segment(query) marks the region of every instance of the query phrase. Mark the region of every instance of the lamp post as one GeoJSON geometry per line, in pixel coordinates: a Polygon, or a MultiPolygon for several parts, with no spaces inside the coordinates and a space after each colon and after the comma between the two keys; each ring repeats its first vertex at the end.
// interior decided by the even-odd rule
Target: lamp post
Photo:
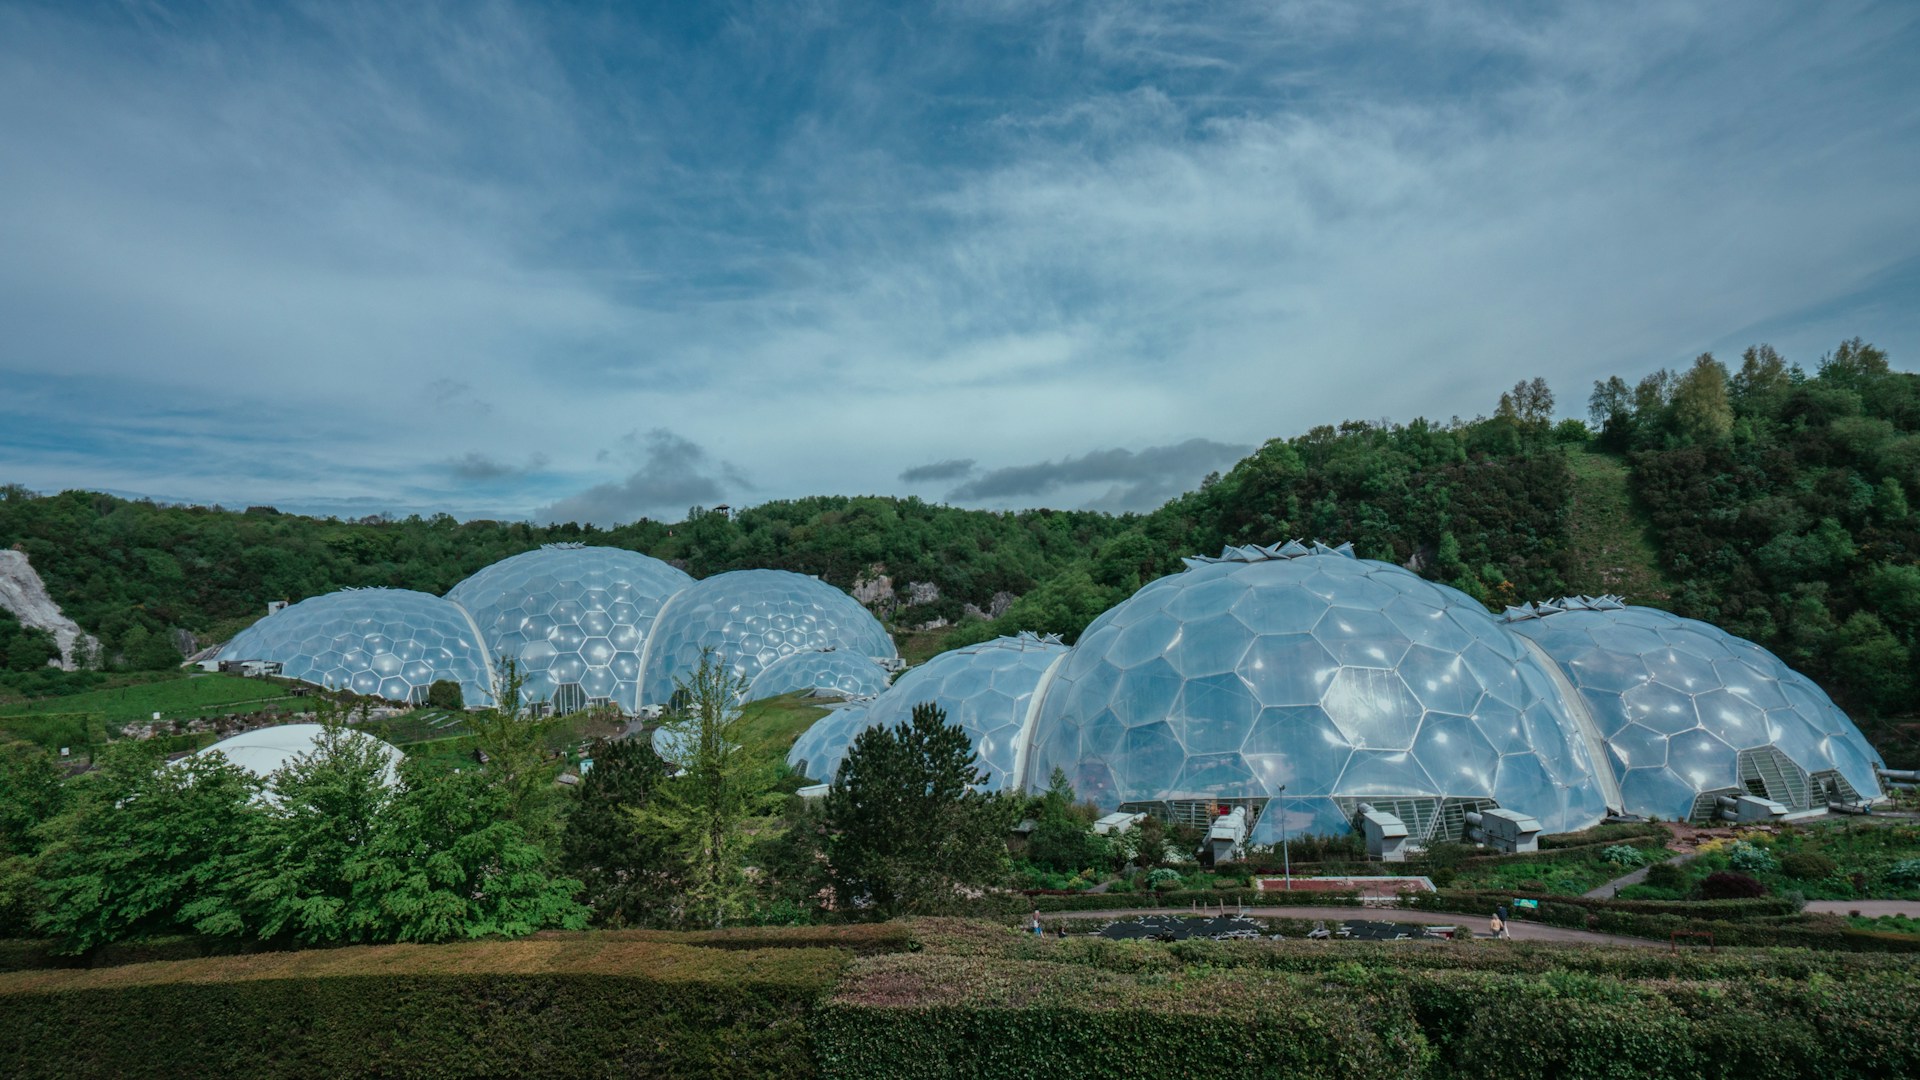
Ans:
{"type": "MultiPolygon", "coordinates": [[[[1284,803],[1282,809],[1282,823],[1281,827],[1283,848],[1283,871],[1285,878],[1285,890],[1291,892],[1290,854],[1286,824],[1284,803]]],[[[1284,784],[1279,787],[1275,797],[1279,798],[1283,796],[1286,789],[1284,784]]]]}

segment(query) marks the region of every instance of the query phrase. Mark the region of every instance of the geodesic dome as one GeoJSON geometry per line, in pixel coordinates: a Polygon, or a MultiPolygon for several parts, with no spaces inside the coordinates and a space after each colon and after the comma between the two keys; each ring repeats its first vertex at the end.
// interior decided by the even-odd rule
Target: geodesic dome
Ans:
{"type": "Polygon", "coordinates": [[[834,648],[809,650],[790,654],[763,668],[753,679],[745,696],[747,700],[758,700],[802,690],[820,691],[850,698],[875,696],[887,689],[890,677],[888,671],[870,658],[834,648]]]}
{"type": "Polygon", "coordinates": [[[897,656],[892,640],[874,617],[849,595],[815,578],[779,570],[739,570],[700,580],[672,597],[658,615],[646,650],[642,704],[664,704],[673,696],[676,676],[687,678],[699,665],[702,649],[712,649],[717,662],[726,665],[733,675],[750,682],[776,661],[796,653],[830,647],[852,655],[880,659],[897,656]]]}
{"type": "MultiPolygon", "coordinates": [[[[288,724],[246,731],[215,743],[196,752],[195,757],[220,752],[228,761],[262,779],[269,779],[295,757],[312,751],[325,728],[319,724],[288,724]]],[[[389,761],[383,777],[389,786],[399,782],[398,766],[405,757],[397,748],[362,732],[355,732],[359,737],[373,741],[389,761]]]]}
{"type": "Polygon", "coordinates": [[[1794,810],[1824,808],[1829,798],[1853,803],[1882,795],[1876,768],[1882,761],[1848,717],[1817,686],[1762,647],[1705,623],[1650,608],[1626,606],[1615,598],[1576,597],[1508,610],[1507,626],[1530,639],[1559,664],[1602,733],[1629,812],[1669,819],[1713,819],[1715,796],[1759,793],[1794,810]]]}
{"type": "Polygon", "coordinates": [[[996,791],[1017,786],[1019,758],[1024,745],[1035,695],[1048,671],[1070,650],[1056,638],[1043,638],[1027,633],[948,651],[909,671],[867,707],[864,726],[907,724],[914,706],[930,702],[945,710],[947,722],[961,727],[971,738],[981,771],[987,774],[981,790],[996,791]]]}
{"type": "Polygon", "coordinates": [[[817,782],[831,784],[852,742],[869,725],[866,714],[869,702],[856,702],[830,712],[813,723],[796,741],[786,757],[790,767],[817,782]]]}
{"type": "Polygon", "coordinates": [[[1583,829],[1604,817],[1609,801],[1594,768],[1595,739],[1579,729],[1548,664],[1474,602],[1391,564],[1355,559],[1349,550],[1297,544],[1229,549],[1218,559],[1189,559],[1187,571],[1152,582],[1092,623],[1055,673],[1040,708],[1023,781],[1030,790],[1043,787],[1053,767],[1063,768],[1079,794],[1104,806],[1158,809],[1168,819],[1203,824],[1218,805],[1246,805],[1256,816],[1252,840],[1270,843],[1285,834],[1348,832],[1362,802],[1402,817],[1416,845],[1460,836],[1464,813],[1497,804],[1535,817],[1546,833],[1583,829]]]}
{"type": "Polygon", "coordinates": [[[462,607],[443,598],[409,590],[373,588],[342,590],[301,601],[264,618],[233,638],[219,653],[221,660],[263,660],[281,663],[281,675],[326,687],[403,701],[423,702],[430,684],[441,679],[459,682],[466,705],[492,703],[492,671],[478,633],[462,607]]]}
{"type": "Polygon", "coordinates": [[[551,701],[562,711],[573,711],[596,699],[608,699],[629,713],[637,711],[642,653],[658,612],[668,597],[693,583],[693,578],[663,561],[626,549],[557,544],[526,552],[489,565],[456,585],[447,596],[471,613],[490,657],[512,656],[527,679],[522,692],[528,701],[551,701]]]}

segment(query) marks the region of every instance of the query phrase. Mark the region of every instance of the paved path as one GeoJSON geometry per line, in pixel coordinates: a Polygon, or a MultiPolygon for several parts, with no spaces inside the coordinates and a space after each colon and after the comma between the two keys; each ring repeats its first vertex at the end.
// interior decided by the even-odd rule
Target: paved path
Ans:
{"type": "MultiPolygon", "coordinates": [[[[1604,884],[1584,894],[1584,898],[1603,899],[1612,899],[1621,888],[1643,883],[1652,868],[1662,863],[1657,862],[1649,864],[1604,884]]],[[[1696,857],[1696,853],[1685,853],[1672,856],[1662,862],[1680,865],[1691,861],[1696,857]]]]}
{"type": "MultiPolygon", "coordinates": [[[[1322,920],[1335,924],[1353,920],[1368,920],[1431,925],[1464,925],[1472,928],[1476,938],[1488,938],[1488,914],[1477,915],[1397,909],[1338,907],[1255,906],[1243,909],[1228,904],[1227,914],[1245,914],[1253,917],[1322,920]]],[[[1583,944],[1652,947],[1665,947],[1668,942],[1607,934],[1524,921],[1510,921],[1508,925],[1514,940],[1583,944]]],[[[1125,919],[1148,914],[1176,915],[1218,915],[1218,907],[1211,910],[1187,911],[1176,908],[1139,908],[1042,914],[1042,924],[1070,919],[1125,919]]]]}
{"type": "Polygon", "coordinates": [[[1902,915],[1911,918],[1920,918],[1920,901],[1900,900],[1851,900],[1847,901],[1808,901],[1805,912],[1847,915],[1856,912],[1863,916],[1872,917],[1891,915],[1902,915]]]}

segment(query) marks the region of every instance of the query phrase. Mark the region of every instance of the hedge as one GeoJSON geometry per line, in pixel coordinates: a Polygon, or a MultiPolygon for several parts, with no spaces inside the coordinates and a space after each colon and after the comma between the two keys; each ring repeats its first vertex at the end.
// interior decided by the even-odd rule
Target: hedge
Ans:
{"type": "Polygon", "coordinates": [[[1920,937],[1889,932],[1855,929],[1838,916],[1800,916],[1798,901],[1777,897],[1715,901],[1626,901],[1580,897],[1536,897],[1540,907],[1532,911],[1510,907],[1516,893],[1450,892],[1415,895],[1411,907],[1422,910],[1481,913],[1505,903],[1514,918],[1635,937],[1668,939],[1677,932],[1711,934],[1714,946],[1787,947],[1869,952],[1920,953],[1920,937]]]}
{"type": "Polygon", "coordinates": [[[1405,999],[1386,994],[1366,999],[1322,993],[1317,979],[1248,972],[1196,972],[1176,981],[1142,979],[1064,964],[996,957],[923,955],[879,957],[861,961],[842,989],[814,1018],[814,1039],[823,1075],[842,1078],[1028,1077],[1038,1075],[1125,1077],[1276,1075],[1305,1078],[1368,1078],[1420,1076],[1430,1056],[1405,999]]]}
{"type": "Polygon", "coordinates": [[[1772,956],[1672,955],[1657,950],[1521,950],[1502,944],[1448,946],[1264,945],[1188,941],[1172,944],[1035,941],[998,956],[885,956],[859,961],[813,1023],[822,1073],[833,1077],[1258,1075],[1370,1077],[1881,1077],[1915,1075],[1920,1053],[1910,1034],[1920,1025],[1920,1003],[1911,970],[1850,956],[1797,974],[1775,973],[1772,956]],[[1579,970],[1582,961],[1645,966],[1631,975],[1579,970]]]}
{"type": "Polygon", "coordinates": [[[298,1077],[383,1074],[489,1076],[701,1075],[808,1076],[815,1074],[807,1016],[853,958],[843,949],[722,950],[581,935],[571,939],[319,950],[145,964],[107,969],[16,972],[0,975],[0,1074],[13,1077],[238,1075],[298,1077]]]}

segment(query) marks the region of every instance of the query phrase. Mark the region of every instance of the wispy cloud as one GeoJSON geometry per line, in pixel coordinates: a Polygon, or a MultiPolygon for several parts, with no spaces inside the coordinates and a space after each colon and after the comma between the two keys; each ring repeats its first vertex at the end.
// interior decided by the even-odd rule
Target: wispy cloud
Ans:
{"type": "Polygon", "coordinates": [[[636,460],[639,466],[621,481],[598,484],[537,511],[536,517],[545,521],[572,521],[611,525],[646,517],[681,513],[693,505],[718,503],[732,493],[751,489],[752,484],[734,464],[713,459],[703,447],[669,430],[655,429],[643,435],[632,433],[623,438],[621,447],[610,456],[636,460]]]}
{"type": "Polygon", "coordinates": [[[1248,452],[1251,447],[1225,444],[1197,438],[1173,445],[1150,447],[1135,451],[1120,448],[1091,452],[1081,456],[994,469],[954,489],[949,497],[958,502],[999,502],[1043,498],[1067,488],[1104,484],[1102,493],[1085,504],[1089,507],[1117,512],[1146,510],[1197,486],[1206,475],[1230,465],[1248,452]]]}
{"type": "Polygon", "coordinates": [[[1520,376],[1544,375],[1572,402],[1596,376],[1636,373],[1759,333],[1802,361],[1859,332],[1911,365],[1920,345],[1910,269],[1920,252],[1920,69],[1920,14],[1910,4],[1496,3],[952,3],[901,10],[829,0],[804,6],[576,8],[513,4],[222,5],[218,10],[0,6],[0,376],[0,480],[178,491],[214,502],[366,499],[405,506],[463,505],[473,484],[537,506],[623,515],[741,496],[718,461],[741,462],[766,498],[836,491],[978,489],[981,505],[1134,504],[1169,489],[1129,478],[975,488],[999,472],[926,473],[964,460],[1080,464],[1088,447],[1244,446],[1344,417],[1475,414],[1520,376]],[[642,482],[649,447],[599,457],[612,433],[665,427],[707,460],[642,482]]]}
{"type": "Polygon", "coordinates": [[[931,463],[906,469],[900,474],[899,479],[905,483],[913,484],[937,481],[948,481],[958,479],[973,473],[976,461],[970,458],[960,458],[931,463]]]}

